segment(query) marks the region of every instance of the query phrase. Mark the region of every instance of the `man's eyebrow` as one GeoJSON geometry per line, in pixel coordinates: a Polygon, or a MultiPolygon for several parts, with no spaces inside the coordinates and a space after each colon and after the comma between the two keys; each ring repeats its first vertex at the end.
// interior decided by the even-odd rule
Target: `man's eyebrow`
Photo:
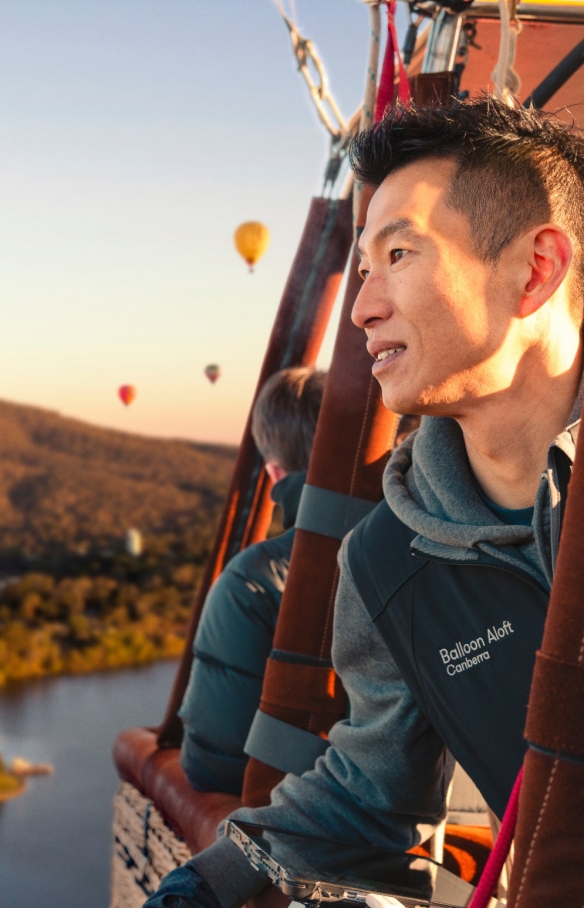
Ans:
{"type": "MultiPolygon", "coordinates": [[[[371,240],[369,245],[373,246],[377,245],[385,239],[397,232],[402,232],[407,231],[412,232],[416,229],[412,220],[406,217],[401,217],[392,220],[378,230],[371,240]]],[[[362,259],[363,251],[358,244],[356,251],[359,261],[362,259]]]]}

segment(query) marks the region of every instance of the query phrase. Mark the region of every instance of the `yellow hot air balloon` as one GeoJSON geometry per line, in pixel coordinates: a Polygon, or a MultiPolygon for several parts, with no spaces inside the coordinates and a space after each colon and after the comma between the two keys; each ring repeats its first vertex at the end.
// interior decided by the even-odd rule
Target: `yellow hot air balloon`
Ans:
{"type": "Polygon", "coordinates": [[[250,267],[250,272],[253,272],[253,267],[266,251],[270,242],[270,233],[267,227],[260,222],[250,221],[240,225],[235,232],[234,237],[235,246],[238,252],[250,267]]]}

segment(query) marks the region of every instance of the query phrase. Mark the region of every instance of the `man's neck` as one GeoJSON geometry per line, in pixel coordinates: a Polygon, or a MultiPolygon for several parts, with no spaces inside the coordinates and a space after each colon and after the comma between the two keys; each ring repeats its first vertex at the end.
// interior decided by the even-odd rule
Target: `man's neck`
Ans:
{"type": "Polygon", "coordinates": [[[546,468],[548,448],[556,436],[566,427],[578,390],[582,368],[582,357],[580,351],[572,366],[562,374],[552,377],[540,374],[536,383],[532,380],[516,384],[506,392],[500,392],[457,420],[462,430],[472,471],[485,496],[499,506],[511,509],[527,508],[534,504],[542,472],[546,468]]]}

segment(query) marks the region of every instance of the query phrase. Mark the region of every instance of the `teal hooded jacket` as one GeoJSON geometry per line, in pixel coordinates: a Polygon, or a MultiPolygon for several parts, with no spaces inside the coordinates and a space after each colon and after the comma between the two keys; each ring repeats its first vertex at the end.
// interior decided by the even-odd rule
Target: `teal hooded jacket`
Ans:
{"type": "Polygon", "coordinates": [[[179,714],[184,724],[181,764],[192,786],[198,790],[222,791],[237,795],[241,793],[247,757],[243,749],[253,719],[259,704],[266,662],[270,652],[282,595],[285,586],[294,536],[294,522],[306,473],[295,471],[276,483],[272,491],[272,499],[282,507],[284,534],[256,544],[238,553],[228,564],[209,592],[194,643],[191,675],[179,714]]]}

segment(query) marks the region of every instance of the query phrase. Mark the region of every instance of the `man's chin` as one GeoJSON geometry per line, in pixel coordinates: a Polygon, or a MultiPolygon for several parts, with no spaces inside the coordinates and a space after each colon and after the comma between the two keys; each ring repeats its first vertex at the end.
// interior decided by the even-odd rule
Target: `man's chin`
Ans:
{"type": "Polygon", "coordinates": [[[382,395],[382,400],[385,407],[393,413],[404,414],[412,414],[416,415],[421,414],[419,399],[411,395],[397,393],[396,389],[391,387],[382,385],[381,389],[382,395]]]}
{"type": "Polygon", "coordinates": [[[392,412],[402,415],[407,414],[421,416],[451,416],[452,405],[443,399],[442,395],[434,394],[434,389],[427,391],[418,389],[414,392],[397,388],[389,382],[381,386],[382,400],[385,407],[392,412]]]}

